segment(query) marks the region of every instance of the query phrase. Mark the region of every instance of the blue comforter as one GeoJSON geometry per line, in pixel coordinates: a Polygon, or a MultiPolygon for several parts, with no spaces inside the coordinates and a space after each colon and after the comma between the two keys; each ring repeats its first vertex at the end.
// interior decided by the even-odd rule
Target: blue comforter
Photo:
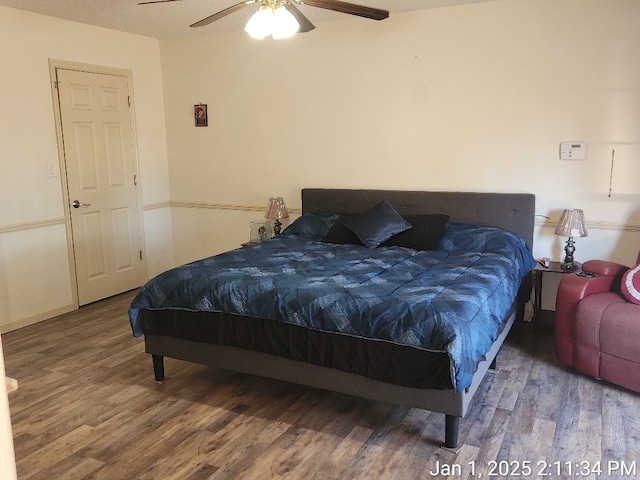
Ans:
{"type": "Polygon", "coordinates": [[[177,309],[195,311],[221,311],[291,323],[313,329],[382,340],[431,351],[446,352],[450,358],[452,383],[457,392],[469,386],[477,365],[500,332],[504,318],[512,306],[522,278],[536,264],[523,240],[511,233],[496,228],[449,224],[439,251],[420,251],[399,247],[369,249],[364,246],[327,244],[294,229],[268,241],[197,261],[165,272],[147,283],[132,302],[129,313],[134,336],[143,335],[138,313],[143,309],[177,309]]]}

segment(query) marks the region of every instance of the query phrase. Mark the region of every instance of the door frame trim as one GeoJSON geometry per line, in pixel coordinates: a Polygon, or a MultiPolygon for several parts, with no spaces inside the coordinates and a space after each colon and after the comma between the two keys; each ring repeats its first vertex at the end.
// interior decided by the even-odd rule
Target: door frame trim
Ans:
{"type": "Polygon", "coordinates": [[[56,135],[58,153],[59,173],[61,185],[61,191],[64,207],[64,221],[66,229],[67,246],[73,308],[79,309],[78,285],[71,219],[71,212],[63,137],[61,112],[57,87],[57,70],[70,70],[91,73],[117,76],[126,78],[130,97],[129,117],[132,130],[132,145],[135,175],[137,176],[136,201],[136,207],[138,222],[138,234],[140,238],[140,247],[142,251],[142,280],[147,279],[146,245],[144,231],[144,222],[142,205],[141,184],[137,131],[135,117],[135,108],[132,70],[74,62],[49,58],[49,67],[56,135]]]}

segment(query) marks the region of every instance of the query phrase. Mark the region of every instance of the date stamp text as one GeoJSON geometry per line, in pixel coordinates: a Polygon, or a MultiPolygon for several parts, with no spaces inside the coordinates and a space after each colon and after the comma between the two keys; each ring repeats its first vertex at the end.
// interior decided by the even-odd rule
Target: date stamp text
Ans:
{"type": "Polygon", "coordinates": [[[623,478],[621,477],[637,478],[638,470],[636,461],[617,461],[613,460],[605,461],[552,461],[540,460],[536,461],[520,460],[516,461],[498,460],[481,465],[475,461],[464,463],[444,463],[439,461],[427,472],[431,477],[454,475],[459,476],[466,475],[472,478],[503,477],[512,478],[523,477],[544,478],[555,478],[563,476],[567,476],[576,478],[593,476],[623,478]]]}

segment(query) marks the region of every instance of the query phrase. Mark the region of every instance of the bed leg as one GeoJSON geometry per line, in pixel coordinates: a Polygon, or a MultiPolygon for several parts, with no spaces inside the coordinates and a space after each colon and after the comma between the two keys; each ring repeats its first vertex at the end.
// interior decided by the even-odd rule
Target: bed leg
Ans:
{"type": "Polygon", "coordinates": [[[489,369],[494,370],[496,370],[497,366],[497,358],[498,357],[494,358],[491,364],[490,363],[489,369]]]}
{"type": "Polygon", "coordinates": [[[460,417],[449,415],[445,415],[445,448],[455,449],[457,448],[458,440],[458,433],[459,429],[460,417]]]}
{"type": "Polygon", "coordinates": [[[155,378],[156,382],[162,382],[164,379],[164,357],[160,355],[152,354],[152,359],[155,378]]]}

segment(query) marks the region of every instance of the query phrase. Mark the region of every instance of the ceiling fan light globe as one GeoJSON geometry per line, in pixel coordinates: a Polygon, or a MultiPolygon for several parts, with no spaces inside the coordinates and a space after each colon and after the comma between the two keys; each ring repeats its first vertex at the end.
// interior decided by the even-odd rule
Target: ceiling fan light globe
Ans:
{"type": "Polygon", "coordinates": [[[296,19],[284,6],[280,6],[275,11],[273,15],[273,20],[272,37],[277,40],[287,38],[293,35],[299,30],[300,26],[296,19]]]}
{"type": "Polygon", "coordinates": [[[273,18],[274,16],[273,11],[270,7],[261,6],[250,18],[247,23],[244,30],[253,38],[261,40],[265,37],[271,35],[273,27],[273,18]]]}

